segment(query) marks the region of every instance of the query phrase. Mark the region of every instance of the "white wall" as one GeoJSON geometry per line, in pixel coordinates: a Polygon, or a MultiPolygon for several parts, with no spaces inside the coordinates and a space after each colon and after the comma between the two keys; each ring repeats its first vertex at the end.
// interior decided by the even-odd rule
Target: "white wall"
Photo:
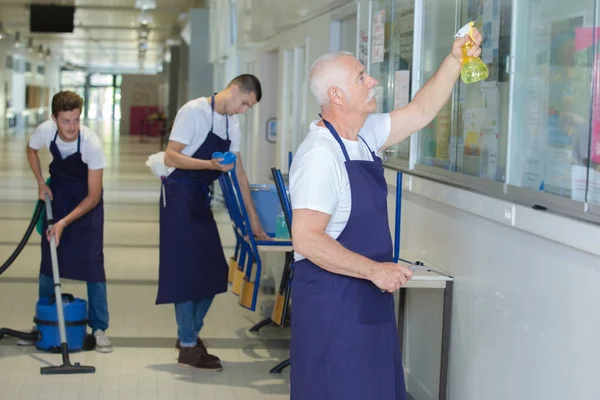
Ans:
{"type": "MultiPolygon", "coordinates": [[[[449,377],[449,400],[556,399],[590,400],[599,398],[593,383],[600,368],[600,345],[597,337],[600,327],[597,306],[600,302],[600,230],[598,226],[548,214],[423,179],[405,176],[402,211],[401,255],[417,257],[426,263],[448,271],[455,279],[451,334],[449,377]]],[[[407,348],[404,355],[409,374],[407,385],[416,399],[437,399],[442,303],[442,291],[434,290],[408,291],[407,348]]],[[[395,186],[395,171],[386,170],[388,185],[395,186]]],[[[395,202],[395,187],[389,198],[389,209],[393,209],[395,202]]]]}
{"type": "Polygon", "coordinates": [[[271,183],[269,176],[271,175],[270,168],[275,165],[275,154],[276,144],[266,141],[266,124],[268,119],[277,117],[277,112],[279,95],[278,91],[279,83],[278,77],[279,65],[279,56],[277,50],[264,53],[258,59],[256,74],[261,83],[263,95],[258,107],[258,112],[254,114],[254,119],[257,119],[257,123],[252,127],[249,137],[242,139],[251,141],[252,162],[250,179],[252,183],[271,183]]]}

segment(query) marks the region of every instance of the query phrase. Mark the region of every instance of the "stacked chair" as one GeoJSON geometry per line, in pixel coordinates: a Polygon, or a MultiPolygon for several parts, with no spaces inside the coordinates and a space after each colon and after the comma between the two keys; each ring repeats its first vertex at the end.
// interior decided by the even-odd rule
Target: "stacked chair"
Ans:
{"type": "MultiPolygon", "coordinates": [[[[239,297],[239,305],[254,312],[257,304],[262,268],[260,252],[268,251],[285,252],[286,256],[283,274],[276,296],[276,301],[271,317],[260,322],[251,328],[250,332],[256,332],[265,326],[274,324],[283,328],[289,320],[289,306],[291,291],[293,252],[291,240],[280,240],[264,241],[256,240],[252,234],[249,218],[234,169],[219,178],[219,182],[231,221],[236,240],[235,253],[229,260],[229,280],[232,292],[239,297]]],[[[291,237],[291,204],[283,180],[281,173],[278,169],[272,168],[272,172],[280,202],[291,237]]],[[[272,369],[271,373],[280,373],[289,363],[289,358],[272,369]]]]}

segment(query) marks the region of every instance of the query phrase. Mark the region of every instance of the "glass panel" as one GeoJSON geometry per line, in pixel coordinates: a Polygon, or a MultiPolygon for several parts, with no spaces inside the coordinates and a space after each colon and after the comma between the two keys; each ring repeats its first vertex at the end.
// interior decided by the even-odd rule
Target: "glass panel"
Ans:
{"type": "Polygon", "coordinates": [[[119,74],[120,75],[116,75],[116,86],[119,87],[123,84],[122,83],[123,76],[119,74]]]}
{"type": "Polygon", "coordinates": [[[88,105],[89,109],[88,114],[88,119],[93,120],[95,119],[100,120],[109,120],[113,118],[113,86],[108,87],[90,87],[88,105]]]}
{"type": "MultiPolygon", "coordinates": [[[[379,0],[373,2],[371,34],[371,54],[370,75],[378,80],[375,96],[377,100],[377,112],[389,112],[398,107],[404,106],[410,97],[410,75],[409,71],[412,65],[412,46],[414,11],[414,0],[379,0]]],[[[410,140],[406,140],[386,150],[385,154],[387,158],[398,158],[408,160],[410,151],[410,140]]]]}
{"type": "Polygon", "coordinates": [[[63,70],[61,73],[61,87],[69,87],[84,86],[86,82],[86,75],[83,71],[79,71],[63,70]]]}
{"type": "Polygon", "coordinates": [[[450,51],[454,36],[447,33],[457,31],[461,26],[473,20],[484,38],[481,59],[488,65],[489,77],[484,81],[466,84],[459,79],[455,92],[450,100],[437,116],[419,135],[419,152],[417,163],[484,178],[500,181],[505,181],[507,139],[508,131],[509,76],[506,70],[506,61],[510,53],[511,7],[511,0],[460,1],[459,13],[460,26],[455,26],[454,19],[448,17],[455,14],[456,2],[449,0],[425,0],[424,21],[423,70],[422,83],[431,78],[450,51]]]}
{"type": "Polygon", "coordinates": [[[369,74],[379,82],[376,88],[377,112],[389,112],[392,106],[393,94],[390,89],[390,80],[389,76],[390,66],[390,50],[391,38],[392,16],[392,0],[379,0],[373,2],[372,9],[371,44],[371,61],[369,74]]]}
{"type": "Polygon", "coordinates": [[[114,119],[118,121],[121,120],[121,88],[117,87],[115,91],[115,97],[114,95],[115,100],[114,111],[114,119]]]}
{"type": "MultiPolygon", "coordinates": [[[[590,130],[589,151],[589,172],[587,184],[587,201],[595,206],[594,211],[600,213],[600,178],[600,55],[598,41],[600,31],[595,26],[596,34],[596,52],[594,58],[593,89],[592,118],[592,126],[590,130]]],[[[589,40],[591,35],[586,35],[589,40]]],[[[589,28],[586,32],[590,32],[589,28]]]]}
{"type": "Polygon", "coordinates": [[[93,86],[113,86],[113,75],[107,74],[103,74],[95,73],[90,75],[90,85],[93,86]]]}
{"type": "Polygon", "coordinates": [[[518,45],[515,51],[515,86],[512,110],[511,167],[510,184],[537,191],[543,191],[579,201],[585,201],[587,168],[589,161],[596,167],[599,160],[597,152],[593,152],[590,161],[590,148],[596,146],[598,136],[595,131],[590,142],[591,96],[592,78],[595,50],[593,43],[595,0],[528,0],[520,3],[515,23],[518,45]]]}
{"type": "MultiPolygon", "coordinates": [[[[414,0],[395,0],[394,15],[392,26],[391,54],[392,62],[392,75],[388,78],[392,81],[389,83],[391,99],[390,103],[391,109],[404,107],[411,99],[411,72],[413,65],[414,20],[414,0]]],[[[410,150],[410,138],[393,146],[386,150],[386,156],[390,158],[396,158],[405,160],[409,160],[410,150]]]]}

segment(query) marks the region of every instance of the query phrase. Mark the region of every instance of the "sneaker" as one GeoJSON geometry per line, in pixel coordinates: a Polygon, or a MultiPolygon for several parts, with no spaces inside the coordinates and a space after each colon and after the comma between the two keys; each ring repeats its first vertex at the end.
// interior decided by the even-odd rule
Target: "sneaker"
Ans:
{"type": "Polygon", "coordinates": [[[97,330],[92,334],[94,334],[96,341],[96,345],[95,350],[102,353],[108,353],[112,352],[113,349],[111,343],[103,330],[97,330]]]}
{"type": "Polygon", "coordinates": [[[17,341],[17,345],[20,346],[33,346],[35,345],[35,341],[24,339],[18,339],[17,341]]]}
{"type": "Polygon", "coordinates": [[[213,371],[222,371],[223,367],[220,361],[217,357],[209,355],[203,347],[199,346],[192,347],[182,347],[179,352],[178,362],[180,366],[184,366],[213,371]]]}

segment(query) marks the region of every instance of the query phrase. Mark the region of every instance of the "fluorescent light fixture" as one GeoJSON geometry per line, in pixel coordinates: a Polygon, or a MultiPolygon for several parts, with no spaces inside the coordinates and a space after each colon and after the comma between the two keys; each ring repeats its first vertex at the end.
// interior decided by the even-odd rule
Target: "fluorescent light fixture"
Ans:
{"type": "Polygon", "coordinates": [[[143,10],[155,9],[156,7],[156,1],[154,0],[136,0],[135,3],[135,8],[143,10]]]}

